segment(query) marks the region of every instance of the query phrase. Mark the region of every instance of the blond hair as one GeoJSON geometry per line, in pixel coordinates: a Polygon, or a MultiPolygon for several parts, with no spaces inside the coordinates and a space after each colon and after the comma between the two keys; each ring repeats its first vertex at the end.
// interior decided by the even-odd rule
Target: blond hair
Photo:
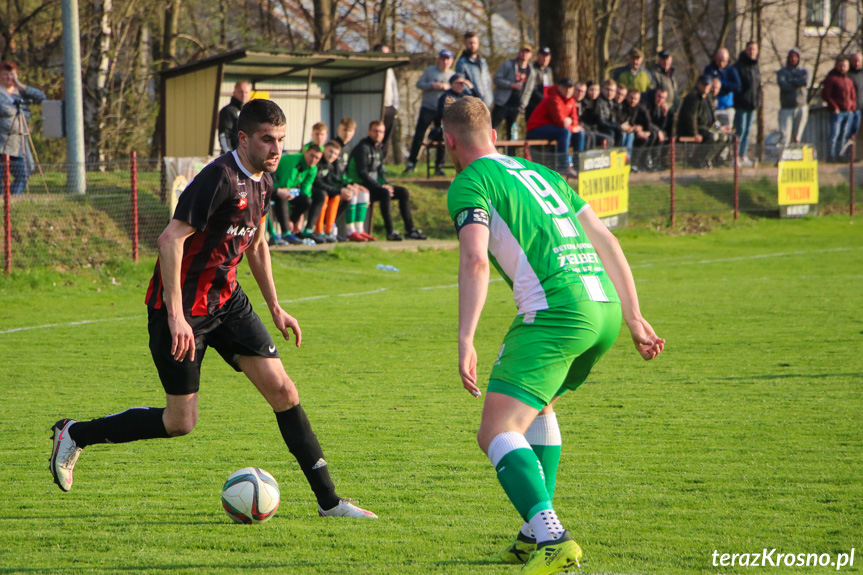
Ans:
{"type": "Polygon", "coordinates": [[[326,123],[322,122],[316,122],[312,127],[312,133],[322,132],[323,131],[327,131],[328,133],[328,127],[326,123]]]}
{"type": "Polygon", "coordinates": [[[484,139],[488,138],[492,128],[491,123],[491,118],[488,108],[482,100],[476,97],[467,96],[459,99],[449,98],[445,100],[444,111],[442,123],[444,131],[452,135],[460,142],[467,145],[473,145],[482,143],[484,139]]]}
{"type": "Polygon", "coordinates": [[[339,126],[343,127],[349,130],[356,130],[356,121],[349,117],[345,117],[341,119],[339,126]]]}

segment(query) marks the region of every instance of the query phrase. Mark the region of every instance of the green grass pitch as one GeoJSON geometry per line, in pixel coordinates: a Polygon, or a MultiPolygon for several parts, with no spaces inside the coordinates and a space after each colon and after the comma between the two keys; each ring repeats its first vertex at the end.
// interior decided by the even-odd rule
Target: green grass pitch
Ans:
{"type": "MultiPolygon", "coordinates": [[[[482,404],[462,389],[457,373],[457,252],[394,253],[346,248],[330,253],[274,256],[274,268],[281,301],[303,326],[304,346],[278,345],[324,448],[340,493],[379,513],[378,522],[318,519],[312,493],[280,438],[275,419],[263,399],[211,349],[204,364],[198,427],[186,438],[87,447],[77,465],[73,490],[65,495],[52,483],[48,466],[50,424],[62,417],[85,419],[164,401],[147,346],[144,292],[154,261],[68,275],[39,271],[0,280],[0,574],[113,573],[242,574],[505,574],[519,571],[494,559],[521,525],[474,440],[482,404]],[[281,484],[282,504],[278,514],[264,526],[235,526],[220,508],[219,489],[230,473],[250,464],[270,471],[281,484]],[[394,264],[400,273],[377,271],[376,263],[394,264]]],[[[857,553],[852,573],[863,570],[863,225],[842,215],[795,221],[753,220],[698,236],[674,236],[637,229],[618,233],[634,271],[644,314],[668,343],[664,355],[649,364],[638,358],[625,332],[582,388],[558,403],[564,443],[556,500],[557,512],[584,549],[583,574],[827,573],[836,567],[714,567],[712,553],[753,553],[776,547],[778,553],[857,553]]],[[[505,283],[493,281],[477,337],[481,377],[487,374],[515,308],[505,283]]],[[[273,327],[244,263],[239,278],[268,326],[273,327]]]]}

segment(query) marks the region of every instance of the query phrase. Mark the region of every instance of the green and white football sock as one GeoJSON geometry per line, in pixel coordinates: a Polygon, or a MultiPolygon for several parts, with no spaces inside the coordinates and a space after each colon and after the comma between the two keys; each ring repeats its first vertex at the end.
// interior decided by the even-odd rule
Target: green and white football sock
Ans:
{"type": "MultiPolygon", "coordinates": [[[[546,489],[552,502],[555,489],[557,472],[561,456],[562,439],[555,412],[544,415],[538,415],[525,433],[525,437],[535,453],[542,466],[544,472],[546,489]]],[[[525,522],[521,529],[521,533],[528,537],[535,537],[529,523],[525,522]]]]}
{"type": "Polygon", "coordinates": [[[541,513],[551,511],[553,514],[551,500],[546,489],[542,466],[524,435],[516,432],[505,432],[496,436],[489,445],[488,456],[497,472],[497,477],[508,497],[524,520],[529,522],[536,532],[537,528],[531,520],[535,516],[541,513]]]}
{"type": "Polygon", "coordinates": [[[356,207],[356,218],[355,223],[357,231],[361,233],[364,231],[364,226],[367,213],[370,193],[366,192],[362,192],[357,195],[358,199],[356,207]]]}

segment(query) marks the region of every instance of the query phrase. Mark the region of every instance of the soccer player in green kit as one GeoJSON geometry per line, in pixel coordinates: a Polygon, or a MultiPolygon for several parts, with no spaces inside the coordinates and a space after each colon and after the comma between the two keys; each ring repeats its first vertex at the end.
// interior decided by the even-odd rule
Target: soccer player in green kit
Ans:
{"type": "Polygon", "coordinates": [[[577,566],[583,552],[559,521],[552,504],[557,469],[561,453],[561,440],[554,405],[561,395],[580,386],[601,356],[614,344],[623,317],[641,356],[648,361],[662,352],[665,343],[641,315],[632,274],[618,242],[590,208],[556,173],[530,161],[498,155],[488,110],[479,98],[465,97],[449,106],[443,115],[445,145],[458,173],[448,191],[448,207],[460,237],[458,367],[464,387],[478,398],[477,356],[472,339],[486,298],[490,259],[512,290],[518,311],[492,369],[477,440],[497,471],[498,481],[525,522],[513,545],[500,556],[505,562],[524,563],[522,575],[547,575],[577,566]]]}

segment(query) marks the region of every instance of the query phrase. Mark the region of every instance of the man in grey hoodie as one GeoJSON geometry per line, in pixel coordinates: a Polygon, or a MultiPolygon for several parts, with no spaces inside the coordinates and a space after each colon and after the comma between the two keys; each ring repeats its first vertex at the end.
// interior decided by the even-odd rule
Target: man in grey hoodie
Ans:
{"type": "MultiPolygon", "coordinates": [[[[454,57],[452,51],[444,49],[439,54],[438,63],[427,68],[417,82],[416,87],[422,91],[422,100],[415,131],[406,168],[403,174],[408,174],[414,172],[422,144],[429,126],[433,123],[437,115],[438,101],[441,95],[450,88],[449,78],[452,74],[451,68],[454,57]]],[[[442,172],[443,155],[444,151],[440,146],[436,168],[436,172],[442,172]]]]}
{"type": "Polygon", "coordinates": [[[800,65],[801,55],[797,48],[792,48],[787,55],[786,66],[777,71],[777,81],[780,93],[779,127],[783,137],[782,144],[783,152],[790,142],[796,143],[800,142],[807,123],[809,110],[808,97],[809,70],[800,65]]]}

